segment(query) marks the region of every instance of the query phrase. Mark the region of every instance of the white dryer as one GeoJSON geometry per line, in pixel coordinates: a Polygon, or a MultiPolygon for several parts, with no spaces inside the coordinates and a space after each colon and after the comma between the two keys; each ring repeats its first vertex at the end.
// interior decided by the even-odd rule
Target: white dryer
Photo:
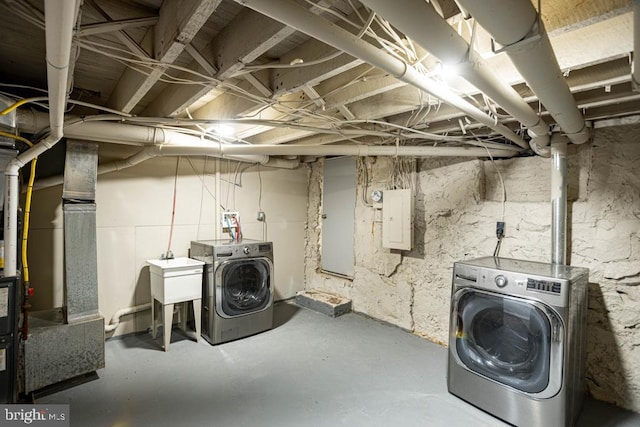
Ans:
{"type": "Polygon", "coordinates": [[[239,241],[219,240],[191,241],[191,257],[205,262],[205,271],[203,276],[202,309],[202,336],[213,345],[253,335],[271,329],[273,325],[273,300],[274,294],[273,247],[272,242],[256,241],[246,239],[239,241]]]}
{"type": "Polygon", "coordinates": [[[495,257],[486,257],[454,264],[451,309],[447,384],[450,392],[493,415],[519,427],[570,426],[574,424],[581,408],[584,390],[588,269],[495,257]]]}

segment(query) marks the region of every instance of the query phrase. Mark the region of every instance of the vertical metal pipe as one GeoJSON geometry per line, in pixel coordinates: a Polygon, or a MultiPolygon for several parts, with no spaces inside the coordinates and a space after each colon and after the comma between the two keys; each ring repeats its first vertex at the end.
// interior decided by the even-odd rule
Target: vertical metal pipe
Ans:
{"type": "Polygon", "coordinates": [[[560,140],[552,137],[551,150],[552,162],[551,177],[552,228],[551,233],[552,253],[552,264],[566,264],[567,218],[567,141],[566,137],[559,137],[560,140]]]}
{"type": "Polygon", "coordinates": [[[221,187],[221,162],[219,158],[216,158],[215,165],[215,194],[216,196],[214,201],[215,205],[214,212],[215,217],[214,220],[214,239],[221,239],[220,222],[222,216],[221,203],[222,192],[221,187]]]}
{"type": "Polygon", "coordinates": [[[634,38],[634,46],[632,77],[632,84],[634,91],[640,91],[640,65],[637,63],[640,58],[640,0],[634,0],[633,12],[634,20],[633,26],[634,38]]]}

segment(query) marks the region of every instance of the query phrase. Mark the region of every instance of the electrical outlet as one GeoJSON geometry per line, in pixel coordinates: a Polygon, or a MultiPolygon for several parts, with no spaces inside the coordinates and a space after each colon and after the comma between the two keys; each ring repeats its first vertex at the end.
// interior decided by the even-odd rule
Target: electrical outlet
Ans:
{"type": "Polygon", "coordinates": [[[232,228],[234,229],[237,228],[237,224],[239,220],[240,215],[239,212],[231,211],[226,211],[228,212],[223,212],[222,215],[221,221],[223,229],[227,229],[232,228]]]}
{"type": "Polygon", "coordinates": [[[258,211],[257,214],[257,221],[264,222],[266,218],[265,213],[262,211],[258,211]]]}

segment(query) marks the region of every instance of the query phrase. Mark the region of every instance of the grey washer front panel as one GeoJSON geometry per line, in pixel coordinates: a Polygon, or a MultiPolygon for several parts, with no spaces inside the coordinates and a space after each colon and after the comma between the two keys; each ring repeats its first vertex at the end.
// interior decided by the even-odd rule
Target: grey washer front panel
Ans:
{"type": "MultiPolygon", "coordinates": [[[[211,344],[218,344],[242,338],[268,330],[273,327],[273,298],[274,294],[273,247],[272,242],[265,242],[245,239],[239,242],[226,240],[192,241],[190,257],[206,262],[203,278],[202,307],[202,336],[211,344]],[[268,286],[268,292],[260,294],[266,299],[264,304],[257,304],[243,313],[230,313],[224,311],[223,299],[225,295],[224,285],[225,275],[225,269],[240,265],[252,265],[259,266],[256,270],[268,276],[262,278],[264,285],[268,286]]],[[[255,280],[254,276],[249,280],[255,280]]]]}
{"type": "Polygon", "coordinates": [[[484,258],[454,263],[452,292],[447,385],[451,393],[488,412],[510,423],[521,427],[573,425],[581,409],[584,387],[588,269],[495,257],[484,258]]]}

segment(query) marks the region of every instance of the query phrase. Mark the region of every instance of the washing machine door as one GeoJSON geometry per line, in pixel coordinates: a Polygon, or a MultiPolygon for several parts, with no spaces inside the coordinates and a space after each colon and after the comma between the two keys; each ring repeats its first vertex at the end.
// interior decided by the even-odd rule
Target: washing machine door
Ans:
{"type": "Polygon", "coordinates": [[[271,282],[273,267],[272,262],[267,258],[262,257],[258,258],[233,259],[223,261],[217,266],[215,278],[216,288],[216,311],[219,316],[229,318],[244,315],[261,311],[267,308],[273,302],[273,291],[271,282]]]}
{"type": "Polygon", "coordinates": [[[560,317],[548,307],[536,301],[474,289],[465,288],[454,295],[452,309],[452,325],[455,336],[452,350],[458,363],[477,374],[521,392],[541,398],[551,397],[559,392],[562,384],[563,342],[564,330],[560,317]]]}

